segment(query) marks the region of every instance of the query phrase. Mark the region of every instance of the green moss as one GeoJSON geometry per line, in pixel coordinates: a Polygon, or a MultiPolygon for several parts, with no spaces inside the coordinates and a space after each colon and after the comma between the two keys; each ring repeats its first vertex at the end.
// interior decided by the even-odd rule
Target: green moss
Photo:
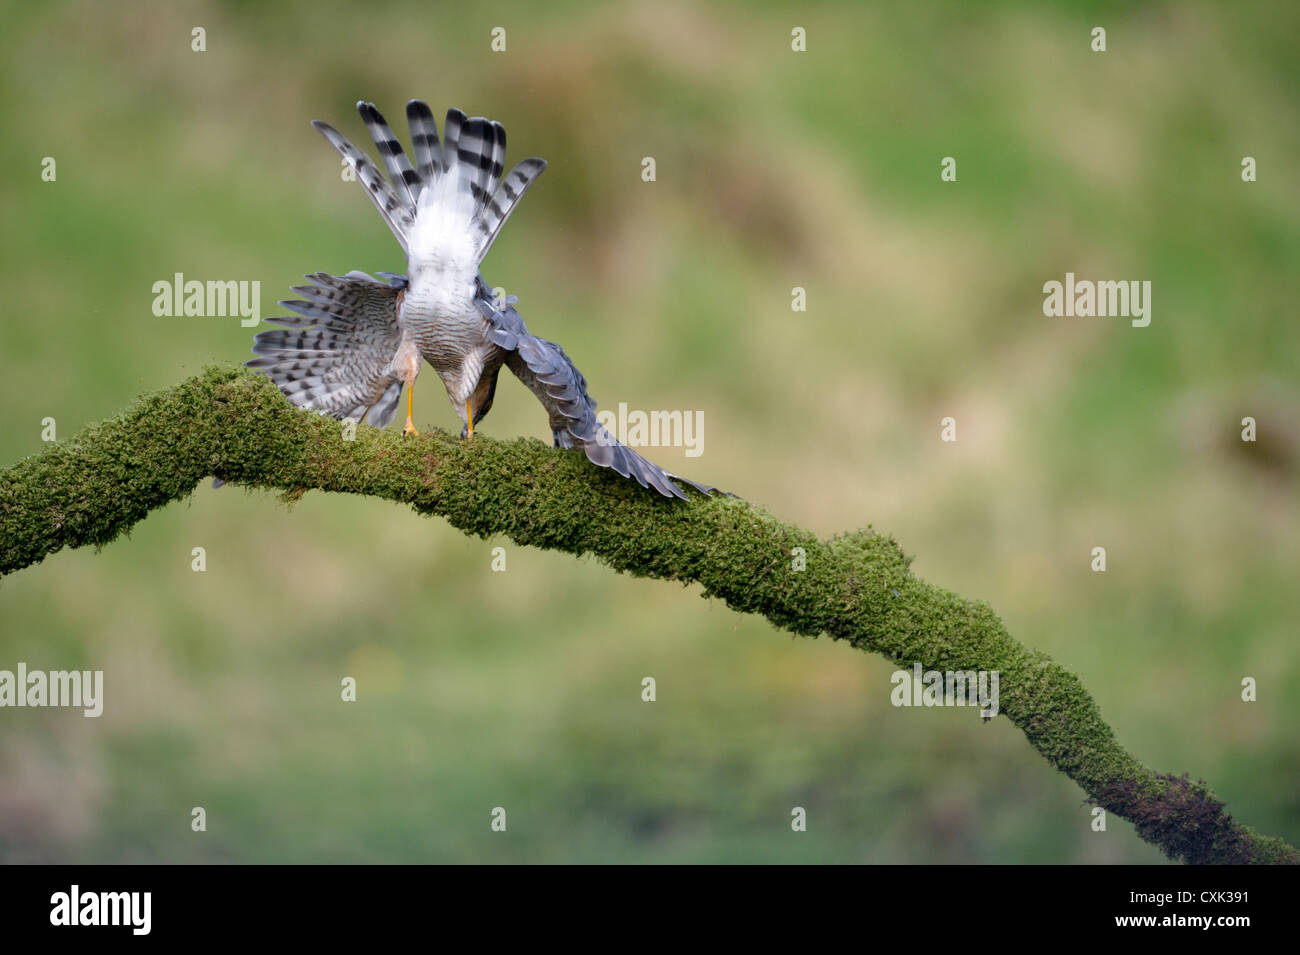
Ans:
{"type": "Polygon", "coordinates": [[[622,573],[700,583],[706,595],[804,636],[830,635],[908,668],[917,662],[927,669],[1000,671],[1000,710],[1051,764],[1077,782],[1097,804],[1134,822],[1140,835],[1174,857],[1193,862],[1299,862],[1295,848],[1237,825],[1203,784],[1154,773],[1121,748],[1079,679],[1041,653],[1016,643],[987,603],[970,601],[913,577],[909,559],[894,540],[868,528],[823,541],[738,498],[696,496],[688,503],[667,500],[588,462],[580,453],[558,451],[534,440],[495,441],[478,435],[472,443],[438,432],[403,441],[398,433],[358,425],[354,440],[344,441],[340,422],[291,407],[271,382],[240,369],[210,368],[194,379],[141,399],[127,412],[0,472],[0,575],[31,565],[65,547],[107,544],[156,508],[186,496],[209,477],[280,492],[290,502],[311,489],[360,494],[407,503],[421,514],[441,516],[466,534],[508,537],[520,544],[593,556],[622,573]],[[793,570],[794,548],[803,548],[807,568],[793,570]]]}

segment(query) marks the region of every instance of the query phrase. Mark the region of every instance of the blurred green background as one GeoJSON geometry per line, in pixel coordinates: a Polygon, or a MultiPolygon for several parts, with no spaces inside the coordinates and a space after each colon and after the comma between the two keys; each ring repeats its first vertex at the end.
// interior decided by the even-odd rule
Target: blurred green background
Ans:
{"type": "MultiPolygon", "coordinates": [[[[1242,822],[1300,844],[1297,470],[1300,466],[1300,336],[1296,335],[1300,9],[1294,4],[840,4],[784,10],[780,4],[513,4],[451,13],[428,5],[204,3],[4,5],[0,275],[8,297],[0,330],[0,463],[41,452],[41,418],[55,417],[60,439],[209,364],[244,361],[252,334],[234,318],[155,318],[151,283],[172,277],[261,280],[264,316],[305,271],[403,270],[399,247],[308,120],[323,118],[362,143],[356,99],[374,100],[406,141],[402,105],[413,96],[502,120],[513,160],[539,154],[551,162],[484,264],[488,282],[508,287],[533,331],[565,345],[603,405],[704,411],[704,456],[651,449],[660,464],[732,490],[824,536],[871,524],[898,537],[921,577],[992,604],[1015,636],[1077,672],[1124,744],[1152,768],[1205,778],[1242,822]],[[1043,317],[1041,286],[1064,275],[1153,281],[1152,323],[1043,317]],[[1239,702],[1242,677],[1259,680],[1259,702],[1239,702]],[[1244,415],[1259,420],[1257,444],[1238,440],[1244,415]],[[1108,573],[1089,571],[1093,546],[1108,548],[1108,573]],[[958,443],[938,441],[945,415],[958,419],[958,443]],[[958,159],[958,182],[940,182],[941,157],[958,159]],[[1088,49],[1095,25],[1108,28],[1108,53],[1088,49]],[[1257,158],[1259,182],[1241,182],[1241,157],[1257,158]],[[791,287],[807,288],[808,311],[791,312],[791,287]],[[807,53],[790,51],[792,27],[807,29],[807,53]],[[640,180],[643,156],[657,158],[657,182],[640,180]],[[44,156],[57,159],[57,182],[40,181],[44,156]],[[206,29],[206,53],[190,51],[193,27],[206,29]],[[490,51],[495,26],[506,28],[507,52],[490,51]]],[[[472,539],[390,503],[313,493],[290,509],[269,495],[203,486],[101,552],[64,552],[0,582],[0,668],[103,668],[105,715],[48,709],[0,710],[0,861],[1153,862],[1163,857],[1117,818],[1094,834],[1083,792],[1048,766],[1005,719],[984,725],[970,711],[891,708],[888,663],[827,640],[802,641],[673,584],[619,577],[593,561],[472,539]],[[358,678],[359,702],[339,702],[342,676],[358,678]],[[808,809],[808,832],[790,832],[791,806],[808,809]],[[508,809],[508,833],[489,831],[494,806],[508,809]],[[206,807],[208,832],[190,831],[191,807],[206,807]],[[657,678],[658,702],[640,702],[645,675],[657,678]],[[495,545],[506,546],[508,571],[490,572],[495,545]],[[207,549],[207,573],[190,571],[194,546],[207,549]]],[[[485,435],[549,437],[544,416],[525,389],[504,377],[485,435]]],[[[460,427],[426,374],[418,426],[460,427]]]]}

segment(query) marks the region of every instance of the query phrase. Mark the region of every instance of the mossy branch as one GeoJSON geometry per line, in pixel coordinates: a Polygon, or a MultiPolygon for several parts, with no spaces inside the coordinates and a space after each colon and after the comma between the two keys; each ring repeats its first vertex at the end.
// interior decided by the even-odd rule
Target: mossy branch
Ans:
{"type": "Polygon", "coordinates": [[[340,422],[293,408],[269,381],[238,369],[210,369],[200,376],[143,398],[131,410],[0,472],[0,574],[13,573],[65,547],[106,544],[158,507],[187,496],[209,476],[297,496],[310,489],[361,494],[402,502],[478,537],[505,535],[518,544],[593,555],[619,572],[700,583],[705,593],[801,635],[828,634],[908,668],[1000,671],[1000,714],[1013,722],[1049,763],[1076,781],[1096,804],[1133,822],[1141,836],[1172,857],[1195,863],[1298,863],[1297,849],[1236,823],[1204,784],[1147,769],[1121,747],[1078,678],[1044,655],[1016,643],[987,604],[962,598],[910,575],[909,559],[892,539],[867,529],[823,541],[739,499],[694,497],[688,504],[666,500],[590,463],[579,453],[558,451],[529,438],[503,442],[478,436],[470,443],[438,432],[403,442],[396,432],[358,426],[354,440],[343,441],[340,422]],[[806,571],[790,572],[795,547],[806,551],[806,571]]]}

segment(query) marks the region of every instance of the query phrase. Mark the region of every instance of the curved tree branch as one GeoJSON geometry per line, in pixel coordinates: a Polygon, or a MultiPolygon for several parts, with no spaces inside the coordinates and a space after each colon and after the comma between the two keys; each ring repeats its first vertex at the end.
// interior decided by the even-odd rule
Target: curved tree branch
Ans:
{"type": "Polygon", "coordinates": [[[999,671],[1000,709],[1051,764],[1079,784],[1096,804],[1133,822],[1141,836],[1172,857],[1195,863],[1298,863],[1300,853],[1281,839],[1263,836],[1235,822],[1204,784],[1147,769],[1121,747],[1078,678],[1040,652],[1017,644],[987,604],[966,600],[909,574],[909,559],[892,539],[867,529],[823,541],[739,499],[698,497],[686,504],[666,500],[587,462],[582,455],[557,451],[531,439],[462,441],[439,432],[403,442],[396,433],[358,426],[354,440],[343,441],[340,422],[291,407],[272,383],[241,370],[219,368],[144,398],[127,412],[0,472],[0,575],[28,566],[65,547],[106,544],[154,509],[186,496],[208,476],[298,496],[310,489],[363,494],[405,503],[476,536],[505,535],[519,544],[593,555],[619,572],[697,583],[737,611],[762,614],[777,625],[802,635],[828,634],[908,668],[999,671]],[[806,571],[789,572],[794,547],[806,551],[806,571]]]}

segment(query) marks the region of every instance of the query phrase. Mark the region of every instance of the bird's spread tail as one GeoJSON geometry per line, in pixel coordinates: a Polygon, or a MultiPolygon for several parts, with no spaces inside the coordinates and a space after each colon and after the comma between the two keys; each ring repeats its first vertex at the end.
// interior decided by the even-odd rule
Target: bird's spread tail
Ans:
{"type": "Polygon", "coordinates": [[[424,101],[412,100],[407,106],[414,162],[407,156],[388,123],[373,104],[362,101],[356,106],[372,137],[388,175],[388,181],[372,160],[330,125],[316,120],[313,124],[347,162],[403,248],[416,264],[427,262],[475,269],[486,255],[518,201],[546,167],[545,161],[536,157],[522,160],[503,179],[506,136],[501,124],[482,117],[468,117],[458,109],[448,110],[441,141],[432,112],[424,101]]]}

